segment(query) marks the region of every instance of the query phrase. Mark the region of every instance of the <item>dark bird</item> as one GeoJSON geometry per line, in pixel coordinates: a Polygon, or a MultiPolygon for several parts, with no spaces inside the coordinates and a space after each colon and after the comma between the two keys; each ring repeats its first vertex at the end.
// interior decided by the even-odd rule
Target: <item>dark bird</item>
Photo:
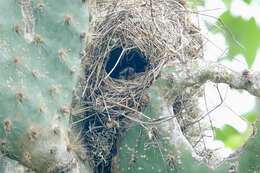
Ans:
{"type": "Polygon", "coordinates": [[[119,79],[130,80],[134,79],[135,77],[135,69],[131,67],[127,67],[125,68],[121,71],[119,73],[119,79]]]}

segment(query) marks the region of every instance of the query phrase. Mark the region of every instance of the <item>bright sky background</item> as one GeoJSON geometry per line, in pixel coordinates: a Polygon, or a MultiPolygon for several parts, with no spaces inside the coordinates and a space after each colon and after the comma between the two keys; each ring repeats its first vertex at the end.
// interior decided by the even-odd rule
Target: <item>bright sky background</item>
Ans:
{"type": "MultiPolygon", "coordinates": [[[[221,91],[223,96],[226,94],[225,106],[223,106],[216,111],[214,111],[211,115],[214,120],[215,125],[219,127],[226,123],[232,125],[241,131],[246,130],[246,124],[239,121],[234,121],[240,118],[234,118],[240,115],[246,113],[250,111],[254,108],[255,104],[255,98],[247,93],[248,92],[243,92],[229,89],[224,85],[220,85],[221,91]]],[[[221,57],[227,48],[224,38],[222,34],[213,34],[207,31],[206,27],[203,27],[205,35],[209,38],[210,42],[206,45],[205,50],[205,59],[212,61],[216,61],[217,59],[221,57]]],[[[231,7],[231,11],[233,15],[242,17],[247,20],[251,17],[255,17],[255,18],[260,26],[260,3],[255,1],[249,5],[241,0],[233,0],[231,7]]],[[[206,0],[205,7],[199,9],[199,11],[208,10],[203,13],[217,18],[227,9],[221,0],[206,0]]],[[[232,61],[227,60],[221,61],[224,65],[236,71],[242,71],[247,68],[247,65],[243,57],[244,56],[239,55],[232,61]]],[[[212,107],[219,103],[219,95],[215,87],[208,85],[206,88],[207,98],[208,104],[212,107]]],[[[251,70],[260,70],[260,49],[256,59],[256,60],[251,70]]],[[[207,17],[201,17],[205,20],[209,21],[213,24],[216,19],[207,17]]]]}
{"type": "MultiPolygon", "coordinates": [[[[243,92],[235,90],[231,90],[227,85],[221,84],[219,87],[222,95],[225,99],[224,105],[212,112],[210,115],[213,121],[214,127],[220,127],[226,124],[232,125],[234,127],[238,130],[242,132],[247,129],[247,123],[238,116],[252,111],[255,106],[255,98],[246,92],[243,92]]],[[[222,34],[213,34],[207,30],[206,26],[202,27],[202,32],[209,40],[208,44],[205,47],[205,59],[211,61],[215,61],[221,57],[228,47],[222,34]]],[[[255,19],[260,27],[260,4],[258,0],[255,0],[249,5],[242,1],[244,0],[233,0],[231,7],[231,11],[234,16],[240,16],[247,20],[254,16],[255,19]]],[[[205,7],[199,8],[200,13],[215,17],[214,18],[208,17],[201,15],[201,18],[211,23],[215,23],[217,18],[227,9],[221,0],[206,0],[205,7]]],[[[216,88],[211,84],[206,84],[206,94],[207,102],[209,110],[214,107],[220,102],[219,95],[216,88]]],[[[243,57],[239,54],[233,61],[225,60],[220,62],[230,68],[236,71],[242,71],[247,68],[247,64],[243,57]]],[[[260,49],[259,51],[256,60],[252,68],[252,70],[260,71],[260,49]]],[[[217,148],[223,144],[216,142],[210,143],[208,144],[213,146],[211,148],[217,148]]],[[[205,108],[204,99],[201,99],[201,107],[205,108]]],[[[222,150],[221,154],[228,154],[227,150],[222,150]]]]}

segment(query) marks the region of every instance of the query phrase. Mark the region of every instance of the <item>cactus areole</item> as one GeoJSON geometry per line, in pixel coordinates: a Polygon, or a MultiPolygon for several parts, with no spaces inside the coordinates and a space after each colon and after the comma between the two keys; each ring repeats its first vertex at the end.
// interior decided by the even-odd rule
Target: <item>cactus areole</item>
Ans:
{"type": "Polygon", "coordinates": [[[79,169],[80,163],[73,150],[70,150],[71,143],[68,137],[70,108],[72,97],[72,91],[76,84],[78,71],[80,64],[80,52],[84,47],[84,41],[81,35],[87,31],[88,23],[88,16],[86,6],[81,0],[64,0],[60,1],[46,0],[6,0],[0,2],[0,119],[0,149],[3,154],[38,172],[76,172],[80,170],[83,172],[89,172],[88,169],[79,169]]]}

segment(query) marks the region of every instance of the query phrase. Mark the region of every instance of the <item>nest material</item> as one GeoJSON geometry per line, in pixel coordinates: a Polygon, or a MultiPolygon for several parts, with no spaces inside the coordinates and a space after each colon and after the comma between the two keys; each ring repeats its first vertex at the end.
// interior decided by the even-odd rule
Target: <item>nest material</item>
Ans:
{"type": "Polygon", "coordinates": [[[109,170],[112,157],[117,154],[117,144],[119,136],[123,132],[130,126],[131,122],[138,122],[140,123],[151,120],[140,113],[149,101],[149,97],[145,90],[151,86],[155,80],[159,77],[161,68],[168,63],[175,64],[177,68],[181,67],[180,71],[188,70],[189,62],[193,59],[201,57],[201,51],[202,43],[198,28],[191,24],[189,14],[183,5],[183,1],[175,0],[126,0],[114,1],[96,0],[94,6],[92,5],[92,20],[89,38],[86,53],[83,59],[84,76],[81,82],[82,87],[80,92],[84,94],[80,105],[82,109],[76,116],[79,120],[73,123],[83,128],[82,135],[85,136],[83,142],[93,163],[98,173],[106,169],[109,170]],[[110,77],[113,70],[107,71],[106,66],[108,62],[112,51],[118,48],[122,50],[120,59],[116,65],[123,62],[124,57],[133,50],[139,50],[144,56],[147,63],[144,72],[138,73],[131,79],[117,79],[110,77]]]}

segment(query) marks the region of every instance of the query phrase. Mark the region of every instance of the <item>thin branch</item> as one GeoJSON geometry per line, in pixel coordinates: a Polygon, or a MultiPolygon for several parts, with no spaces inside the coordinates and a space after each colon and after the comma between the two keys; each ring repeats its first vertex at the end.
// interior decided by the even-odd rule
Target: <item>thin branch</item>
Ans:
{"type": "Polygon", "coordinates": [[[203,63],[199,63],[193,64],[189,74],[177,75],[174,74],[170,76],[168,74],[167,76],[176,89],[177,86],[178,88],[195,87],[193,86],[199,87],[206,83],[207,81],[211,81],[215,83],[223,83],[228,84],[231,88],[238,89],[242,89],[247,91],[251,94],[255,96],[260,97],[260,72],[254,72],[247,70],[245,70],[241,73],[233,71],[225,66],[217,63],[201,62],[203,63]]]}

